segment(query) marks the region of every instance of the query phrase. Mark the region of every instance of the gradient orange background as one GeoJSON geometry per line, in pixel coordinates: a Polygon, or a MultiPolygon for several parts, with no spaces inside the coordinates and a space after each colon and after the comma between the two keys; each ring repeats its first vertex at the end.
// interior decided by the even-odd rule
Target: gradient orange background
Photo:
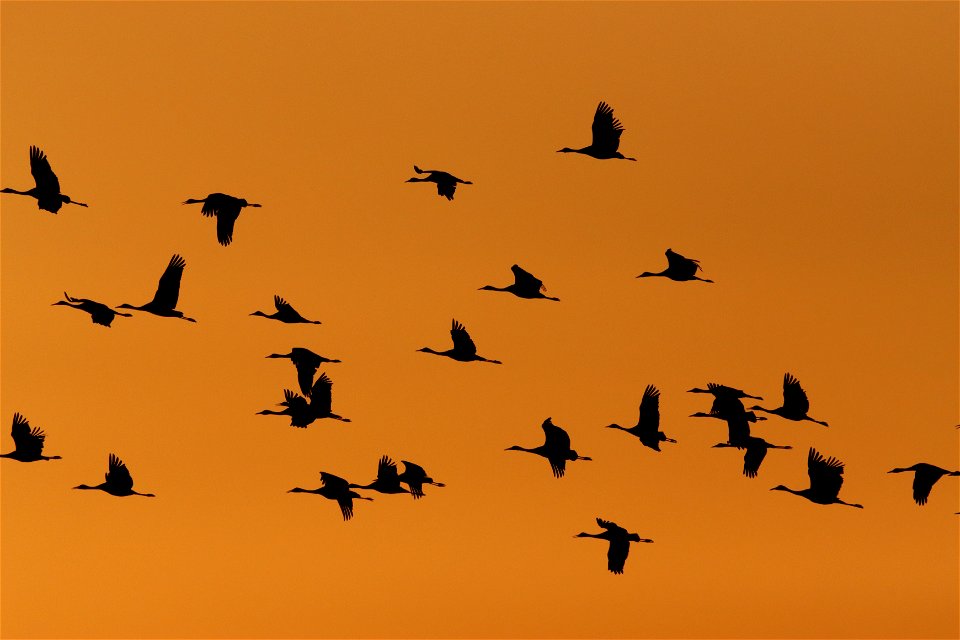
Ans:
{"type": "Polygon", "coordinates": [[[48,464],[2,461],[2,636],[7,637],[958,637],[958,481],[945,477],[922,509],[911,501],[910,476],[884,473],[920,461],[958,467],[958,7],[957,3],[523,4],[2,3],[2,186],[29,189],[28,146],[44,148],[66,194],[91,205],[50,215],[22,196],[2,195],[2,451],[12,450],[8,424],[16,410],[47,431],[48,464]],[[743,478],[739,453],[709,448],[725,436],[722,424],[687,418],[710,401],[684,391],[712,380],[746,388],[777,406],[784,371],[797,375],[829,429],[772,418],[754,432],[795,450],[771,452],[755,481],[743,478]],[[284,419],[254,416],[297,384],[292,365],[263,356],[301,345],[345,362],[325,368],[334,381],[334,410],[354,420],[295,430],[284,419]],[[374,494],[346,524],[332,501],[284,492],[319,486],[320,469],[368,483],[382,454],[420,463],[447,488],[428,488],[425,500],[374,494]],[[138,314],[105,330],[77,311],[51,306],[64,292],[114,304],[147,302],[173,252],[187,258],[179,307],[199,324],[138,314]],[[866,509],[817,506],[769,487],[806,487],[806,450],[810,445],[847,463],[842,497],[866,509]],[[638,162],[599,161],[554,150],[586,145],[598,101],[609,101],[626,128],[620,149],[638,162]],[[230,248],[217,246],[214,223],[179,202],[219,190],[265,205],[242,213],[230,248]],[[661,388],[662,429],[680,442],[657,454],[604,424],[632,425],[644,386],[661,388]],[[657,542],[634,547],[622,577],[605,571],[605,542],[573,539],[601,515],[657,542]],[[545,460],[504,448],[539,445],[546,416],[569,431],[575,449],[595,461],[570,463],[566,479],[555,481],[545,460]],[[120,455],[151,500],[72,491],[74,484],[101,482],[109,451],[120,455]],[[463,364],[415,352],[418,347],[448,348],[451,317],[464,322],[483,354],[505,365],[463,364]],[[476,288],[508,284],[514,261],[542,278],[561,303],[526,301],[476,288]],[[633,278],[664,267],[666,247],[700,260],[712,285],[633,278]],[[414,163],[472,180],[448,203],[429,185],[405,184],[414,163]],[[270,307],[274,292],[323,325],[288,326],[246,315],[270,307]]]}

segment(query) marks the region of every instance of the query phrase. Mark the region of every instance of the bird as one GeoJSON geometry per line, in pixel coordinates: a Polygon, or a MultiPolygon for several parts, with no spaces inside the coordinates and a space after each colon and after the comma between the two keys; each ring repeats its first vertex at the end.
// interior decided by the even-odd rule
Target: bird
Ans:
{"type": "Polygon", "coordinates": [[[139,493],[133,490],[133,480],[125,464],[116,455],[111,453],[109,456],[109,464],[108,471],[105,475],[105,482],[95,486],[90,486],[83,484],[74,487],[74,489],[97,490],[101,490],[118,497],[123,497],[132,495],[136,495],[146,497],[157,497],[151,493],[139,493]]]}
{"type": "Polygon", "coordinates": [[[661,451],[659,444],[662,441],[676,444],[676,440],[669,438],[659,430],[660,419],[659,404],[660,392],[654,385],[648,385],[645,390],[639,408],[638,424],[628,429],[617,424],[611,424],[605,427],[622,430],[639,438],[643,445],[656,451],[661,451]]]}
{"type": "Polygon", "coordinates": [[[505,287],[498,287],[491,285],[482,286],[479,290],[487,290],[508,292],[518,297],[528,299],[544,299],[554,301],[559,301],[559,298],[549,296],[545,295],[546,289],[542,281],[515,264],[511,268],[515,279],[514,283],[505,287]]]}
{"type": "Polygon", "coordinates": [[[639,534],[632,533],[612,522],[597,518],[596,522],[604,531],[598,534],[582,532],[573,537],[580,538],[586,537],[603,539],[609,541],[608,554],[608,570],[615,574],[622,574],[624,570],[624,565],[629,553],[630,542],[654,543],[652,539],[640,538],[639,534]]]}
{"type": "Polygon", "coordinates": [[[960,476],[960,471],[951,471],[926,463],[918,463],[910,467],[904,468],[895,468],[887,473],[915,472],[913,483],[913,497],[917,505],[923,506],[927,501],[933,485],[943,476],[960,476]]]}
{"type": "Polygon", "coordinates": [[[741,400],[747,398],[762,400],[762,397],[748,394],[742,390],[714,383],[708,383],[706,389],[698,388],[694,388],[687,391],[690,393],[708,393],[713,395],[714,399],[711,409],[711,413],[723,414],[722,416],[743,414],[746,411],[741,400]]]}
{"type": "Polygon", "coordinates": [[[675,252],[668,248],[665,254],[668,260],[668,267],[664,271],[656,273],[650,272],[645,272],[637,276],[637,278],[661,276],[666,277],[675,281],[688,281],[695,280],[709,283],[713,283],[714,281],[702,278],[696,275],[698,270],[702,270],[698,260],[690,259],[683,256],[675,252]]]}
{"type": "Polygon", "coordinates": [[[287,354],[272,354],[265,357],[268,358],[286,358],[290,359],[296,368],[298,376],[298,381],[301,391],[306,395],[310,393],[313,385],[314,376],[317,370],[322,363],[339,363],[342,361],[335,359],[329,359],[319,355],[306,348],[299,347],[295,347],[287,354]]]}
{"type": "Polygon", "coordinates": [[[439,487],[445,487],[444,483],[434,481],[433,478],[429,477],[423,467],[408,461],[401,461],[404,465],[404,471],[399,474],[399,481],[407,484],[414,499],[418,499],[424,496],[422,488],[424,484],[428,484],[439,487]]]}
{"type": "Polygon", "coordinates": [[[345,418],[337,414],[332,413],[332,381],[324,372],[316,381],[311,389],[309,406],[314,419],[330,418],[344,422],[351,422],[350,418],[345,418]]]}
{"type": "Polygon", "coordinates": [[[10,188],[4,188],[0,193],[11,193],[30,196],[36,199],[38,208],[56,214],[64,204],[73,204],[84,207],[89,207],[85,203],[74,201],[68,196],[61,193],[59,181],[52,169],[47,157],[42,150],[35,146],[31,146],[29,152],[31,171],[36,187],[26,191],[20,191],[10,188]]]}
{"type": "Polygon", "coordinates": [[[751,437],[749,423],[767,419],[756,415],[752,412],[740,411],[712,411],[708,413],[698,412],[693,414],[689,417],[704,417],[717,419],[725,421],[728,427],[728,437],[727,442],[730,446],[734,446],[741,449],[746,447],[747,440],[751,437]]]}
{"type": "Polygon", "coordinates": [[[65,299],[54,303],[50,306],[62,305],[81,310],[90,314],[92,322],[106,327],[110,327],[115,316],[132,317],[132,314],[128,313],[119,312],[104,304],[92,300],[80,298],[72,298],[64,291],[65,299]]]}
{"type": "Polygon", "coordinates": [[[261,204],[249,203],[244,198],[238,198],[222,193],[213,193],[202,199],[188,199],[181,204],[187,204],[204,203],[201,211],[204,217],[215,216],[217,219],[217,234],[218,242],[223,246],[228,246],[232,241],[234,225],[244,207],[251,207],[260,208],[261,204]]]}
{"type": "Polygon", "coordinates": [[[547,418],[541,425],[545,435],[545,440],[544,444],[534,448],[526,448],[516,445],[505,449],[509,451],[514,450],[527,452],[542,456],[548,460],[555,477],[560,479],[565,475],[566,461],[587,460],[593,460],[588,457],[578,455],[577,451],[570,449],[570,438],[565,430],[553,424],[551,418],[547,418]]]}
{"type": "Polygon", "coordinates": [[[14,443],[15,451],[0,455],[0,457],[13,459],[22,462],[29,462],[61,459],[61,456],[46,456],[42,455],[45,439],[45,433],[37,427],[31,428],[27,419],[19,413],[14,413],[11,432],[14,443]]]}
{"type": "Polygon", "coordinates": [[[344,521],[349,521],[353,516],[353,499],[372,500],[374,499],[362,496],[351,489],[354,485],[350,485],[347,480],[327,472],[320,472],[322,487],[312,490],[296,487],[288,491],[288,493],[313,493],[337,502],[340,507],[344,521]]]}
{"type": "Polygon", "coordinates": [[[126,303],[117,306],[118,309],[130,309],[144,311],[158,316],[178,318],[191,322],[197,322],[192,318],[184,316],[183,312],[175,309],[179,296],[181,280],[186,263],[180,255],[174,254],[160,279],[154,298],[143,306],[134,306],[126,303]]]}
{"type": "Polygon", "coordinates": [[[811,446],[808,453],[808,473],[810,480],[810,487],[802,490],[794,490],[781,485],[772,488],[771,490],[786,491],[805,498],[810,501],[819,504],[826,505],[835,503],[863,509],[863,505],[844,502],[837,497],[843,481],[844,464],[833,457],[825,458],[811,446]]]}
{"type": "Polygon", "coordinates": [[[286,323],[300,323],[321,324],[320,321],[309,320],[300,315],[288,302],[278,295],[274,295],[274,303],[277,310],[274,314],[267,314],[259,310],[251,313],[252,316],[259,316],[280,321],[286,323]]]}
{"type": "Polygon", "coordinates": [[[291,420],[290,426],[301,428],[305,428],[314,422],[316,418],[314,411],[311,409],[309,401],[305,398],[288,389],[284,389],[285,401],[279,404],[285,407],[282,411],[275,411],[266,408],[255,415],[282,415],[289,416],[291,420]]]}
{"type": "Polygon", "coordinates": [[[590,156],[597,159],[622,159],[635,161],[636,158],[626,157],[618,151],[621,136],[624,130],[620,121],[613,116],[613,108],[601,100],[596,110],[592,125],[592,141],[590,145],[579,149],[564,147],[557,152],[570,153],[578,153],[590,156]]]}
{"type": "Polygon", "coordinates": [[[387,494],[410,493],[411,491],[402,487],[396,463],[387,456],[384,455],[379,459],[376,479],[368,485],[351,485],[351,487],[362,489],[367,489],[387,494]]]}
{"type": "Polygon", "coordinates": [[[452,322],[451,335],[454,347],[446,351],[439,352],[428,347],[418,349],[418,351],[446,357],[462,362],[478,361],[499,364],[503,363],[498,360],[493,360],[482,357],[478,355],[476,346],[463,325],[454,319],[452,322]]]}
{"type": "Polygon", "coordinates": [[[783,406],[771,410],[758,406],[749,408],[753,411],[761,411],[772,414],[794,421],[810,421],[825,426],[829,426],[827,422],[817,420],[808,416],[809,402],[806,394],[798,380],[789,373],[785,373],[783,380],[783,406]]]}
{"type": "Polygon", "coordinates": [[[747,478],[755,478],[768,449],[792,449],[792,446],[782,446],[770,444],[761,438],[752,436],[748,436],[733,442],[729,441],[720,443],[712,446],[715,448],[720,448],[729,447],[741,449],[745,449],[743,473],[747,478]]]}
{"type": "Polygon", "coordinates": [[[422,170],[414,164],[414,171],[418,174],[430,174],[424,178],[412,177],[405,182],[434,182],[437,186],[437,191],[439,195],[449,200],[453,199],[457,184],[474,184],[470,181],[465,181],[458,178],[447,172],[435,170],[422,170]]]}

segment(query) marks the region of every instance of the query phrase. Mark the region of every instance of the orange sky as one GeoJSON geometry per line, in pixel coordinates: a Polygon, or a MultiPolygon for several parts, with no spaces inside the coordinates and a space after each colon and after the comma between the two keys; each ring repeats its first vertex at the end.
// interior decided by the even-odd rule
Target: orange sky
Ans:
{"type": "Polygon", "coordinates": [[[2,187],[30,188],[29,145],[45,150],[66,194],[91,206],[48,214],[24,196],[2,195],[0,451],[12,450],[8,424],[17,410],[47,432],[47,451],[63,460],[29,464],[1,460],[0,635],[6,638],[619,637],[940,637],[959,636],[958,481],[943,478],[924,508],[911,502],[910,476],[884,473],[919,461],[958,467],[958,5],[954,3],[445,3],[3,3],[0,37],[2,187]],[[761,394],[775,407],[784,371],[798,376],[826,428],[771,418],[754,432],[793,451],[771,451],[755,480],[742,477],[739,453],[709,448],[724,437],[723,425],[687,417],[710,402],[684,390],[716,380],[761,394]],[[334,382],[334,409],[354,422],[319,421],[304,431],[256,414],[297,384],[291,365],[263,357],[294,345],[344,361],[325,368],[334,382]],[[426,499],[374,494],[346,524],[331,501],[286,490],[318,487],[320,470],[369,483],[383,454],[420,463],[446,488],[428,487],[426,499]],[[77,311],[51,306],[64,292],[113,304],[147,302],[172,253],[187,259],[179,307],[198,324],[140,314],[105,329],[77,311]],[[842,497],[866,508],[815,505],[770,487],[805,487],[808,446],[847,463],[842,497]],[[620,150],[638,162],[600,161],[555,150],[589,143],[591,114],[604,99],[626,126],[620,150]],[[646,384],[661,388],[662,430],[679,441],[658,454],[604,424],[632,425],[646,384]],[[573,539],[600,515],[656,541],[634,546],[622,577],[605,571],[605,542],[573,539]],[[505,447],[537,445],[547,416],[570,433],[574,448],[594,461],[570,463],[566,478],[554,480],[544,460],[505,447]],[[214,222],[181,201],[221,191],[264,204],[241,213],[231,247],[216,244],[214,222]],[[416,352],[419,347],[448,348],[450,318],[464,322],[483,354],[505,365],[464,364],[416,352]],[[128,463],[138,488],[158,498],[119,498],[69,487],[100,482],[110,451],[128,463]],[[562,302],[527,301],[477,288],[508,283],[514,262],[536,274],[562,302]],[[666,247],[700,260],[713,285],[633,277],[664,268],[666,247]],[[429,185],[405,184],[415,164],[472,180],[448,203],[429,185]],[[269,307],[277,293],[323,325],[284,325],[247,315],[269,307]]]}

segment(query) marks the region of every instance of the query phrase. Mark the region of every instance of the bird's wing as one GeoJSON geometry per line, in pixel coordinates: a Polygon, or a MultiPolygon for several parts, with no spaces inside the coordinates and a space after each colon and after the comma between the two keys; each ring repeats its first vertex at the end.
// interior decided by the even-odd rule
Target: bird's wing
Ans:
{"type": "Polygon", "coordinates": [[[549,449],[556,449],[565,452],[570,450],[570,438],[567,432],[563,429],[553,424],[549,418],[542,423],[542,428],[545,434],[545,446],[549,449]]]}
{"type": "Polygon", "coordinates": [[[783,386],[784,406],[805,415],[809,409],[809,402],[806,394],[802,388],[798,380],[789,373],[785,373],[783,381],[783,386]]]}
{"type": "Polygon", "coordinates": [[[534,291],[547,291],[542,281],[534,276],[530,273],[515,264],[511,268],[517,285],[522,288],[527,288],[534,291]]]}
{"type": "Polygon", "coordinates": [[[689,259],[669,249],[665,252],[668,260],[668,268],[675,272],[679,275],[688,278],[693,277],[700,268],[699,260],[689,259]]]}
{"type": "Polygon", "coordinates": [[[940,476],[916,471],[912,485],[913,491],[913,498],[918,505],[923,505],[926,503],[933,485],[940,476]]]}
{"type": "Polygon", "coordinates": [[[109,454],[109,462],[108,471],[105,476],[106,483],[113,488],[123,491],[128,491],[132,490],[133,484],[133,480],[125,464],[114,454],[109,454]]]}
{"type": "Polygon", "coordinates": [[[274,303],[276,308],[278,312],[285,313],[283,312],[297,314],[294,308],[284,299],[278,295],[274,295],[274,303]]]}
{"type": "Polygon", "coordinates": [[[217,234],[218,242],[224,246],[228,246],[232,241],[233,230],[235,222],[239,216],[240,212],[239,208],[223,208],[216,214],[217,222],[217,234]]]}
{"type": "Polygon", "coordinates": [[[330,413],[332,405],[332,381],[324,372],[316,381],[313,386],[310,393],[310,406],[321,413],[330,413]]]}
{"type": "Polygon", "coordinates": [[[38,457],[41,455],[45,438],[43,431],[36,427],[31,430],[28,420],[18,413],[14,414],[11,434],[14,441],[16,452],[25,454],[30,457],[38,457]]]}
{"type": "Polygon", "coordinates": [[[476,346],[463,325],[453,319],[451,331],[450,331],[454,347],[454,350],[465,355],[476,355],[477,351],[476,346]]]}
{"type": "Polygon", "coordinates": [[[619,574],[623,573],[625,562],[629,553],[630,541],[625,537],[617,537],[610,540],[607,557],[608,559],[608,568],[612,573],[619,574]]]}
{"type": "Polygon", "coordinates": [[[743,472],[745,476],[752,478],[756,476],[760,466],[767,453],[766,443],[761,438],[749,438],[744,459],[744,463],[743,472]]]}
{"type": "Polygon", "coordinates": [[[747,441],[751,436],[749,422],[744,414],[734,415],[721,414],[721,417],[726,421],[728,428],[728,442],[738,446],[747,441]]]}
{"type": "Polygon", "coordinates": [[[552,471],[555,477],[560,478],[564,477],[565,474],[566,458],[562,458],[554,455],[549,455],[547,458],[551,466],[552,471]]]}
{"type": "Polygon", "coordinates": [[[391,482],[398,482],[398,471],[396,463],[387,456],[382,456],[378,464],[377,479],[387,480],[391,482]]]}
{"type": "Polygon", "coordinates": [[[201,214],[207,217],[214,216],[219,214],[223,209],[228,208],[228,204],[231,197],[221,193],[214,193],[209,195],[204,199],[201,214]]]}
{"type": "Polygon", "coordinates": [[[55,194],[60,194],[60,185],[57,177],[53,171],[46,156],[42,150],[35,146],[30,146],[30,160],[31,170],[37,189],[42,192],[47,192],[55,194]]]}
{"type": "Polygon", "coordinates": [[[600,102],[595,113],[592,128],[592,147],[600,151],[612,154],[618,150],[621,135],[624,129],[620,121],[613,116],[613,108],[604,102],[600,102]]]}
{"type": "Polygon", "coordinates": [[[353,514],[353,499],[351,493],[353,492],[346,491],[337,496],[337,502],[341,510],[344,521],[352,520],[353,514]]]}
{"type": "Polygon", "coordinates": [[[178,301],[182,275],[186,265],[185,261],[180,255],[174,254],[159,281],[156,293],[153,299],[152,304],[171,310],[175,309],[178,301]]]}
{"type": "Polygon", "coordinates": [[[401,461],[404,465],[404,471],[403,475],[410,477],[416,477],[423,478],[427,476],[425,469],[418,465],[414,463],[407,461],[401,461]]]}
{"type": "Polygon", "coordinates": [[[439,180],[436,182],[439,195],[448,199],[449,201],[453,199],[456,189],[457,183],[451,180],[439,180]]]}
{"type": "Polygon", "coordinates": [[[654,385],[648,385],[642,398],[639,410],[639,425],[643,431],[647,431],[654,433],[659,431],[660,418],[659,403],[660,392],[654,385]]]}
{"type": "Polygon", "coordinates": [[[808,454],[808,472],[812,492],[830,498],[836,498],[843,483],[843,477],[844,465],[834,457],[824,458],[821,454],[811,447],[808,454]]]}
{"type": "Polygon", "coordinates": [[[338,492],[347,492],[349,489],[349,482],[342,478],[333,474],[325,472],[320,472],[322,485],[338,492]]]}
{"type": "Polygon", "coordinates": [[[611,532],[615,531],[622,530],[622,527],[620,527],[615,523],[611,521],[607,521],[600,518],[596,518],[596,521],[599,526],[604,529],[611,532]]]}
{"type": "Polygon", "coordinates": [[[310,394],[316,372],[318,368],[318,364],[303,358],[294,359],[294,364],[296,368],[298,377],[298,381],[301,391],[306,394],[310,394]]]}

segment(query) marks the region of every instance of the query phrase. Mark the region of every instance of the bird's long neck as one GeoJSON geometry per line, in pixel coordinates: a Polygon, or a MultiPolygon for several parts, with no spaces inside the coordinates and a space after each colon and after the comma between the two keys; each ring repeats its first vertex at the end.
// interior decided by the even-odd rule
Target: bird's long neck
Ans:
{"type": "Polygon", "coordinates": [[[657,273],[649,272],[645,272],[637,276],[638,278],[649,277],[659,277],[657,276],[667,277],[667,270],[657,273]]]}
{"type": "Polygon", "coordinates": [[[74,487],[74,489],[91,490],[105,490],[106,484],[105,483],[95,486],[90,486],[83,484],[74,487]]]}
{"type": "Polygon", "coordinates": [[[31,196],[35,195],[30,191],[20,191],[10,188],[4,188],[0,193],[11,193],[20,195],[31,196]]]}
{"type": "Polygon", "coordinates": [[[298,487],[296,487],[292,489],[287,492],[296,493],[318,493],[320,489],[314,490],[310,490],[298,487]]]}
{"type": "Polygon", "coordinates": [[[605,427],[605,428],[609,428],[622,430],[625,431],[629,431],[629,429],[619,425],[620,424],[610,424],[605,427]]]}
{"type": "Polygon", "coordinates": [[[510,286],[504,287],[498,287],[491,285],[487,285],[479,289],[484,290],[499,291],[506,292],[510,291],[510,286]]]}
{"type": "Polygon", "coordinates": [[[593,534],[585,532],[580,532],[582,533],[578,533],[575,537],[584,538],[584,537],[604,539],[604,535],[602,534],[593,534]]]}
{"type": "Polygon", "coordinates": [[[590,148],[590,146],[579,149],[574,149],[566,147],[562,148],[557,152],[568,153],[586,153],[590,148]]]}
{"type": "Polygon", "coordinates": [[[268,318],[274,318],[276,314],[270,315],[269,315],[264,312],[258,310],[258,311],[253,312],[249,315],[254,316],[258,316],[268,318]]]}
{"type": "Polygon", "coordinates": [[[419,182],[430,181],[430,177],[423,178],[413,177],[409,179],[408,178],[407,182],[419,182]]]}
{"type": "Polygon", "coordinates": [[[183,204],[191,204],[202,203],[206,203],[206,199],[196,199],[190,198],[183,202],[183,204]]]}
{"type": "Polygon", "coordinates": [[[440,352],[433,349],[429,347],[420,348],[419,351],[427,353],[436,355],[445,356],[449,355],[449,352],[440,352]]]}
{"type": "Polygon", "coordinates": [[[257,412],[257,415],[289,415],[289,409],[284,410],[279,412],[270,410],[271,409],[266,409],[261,411],[257,412]]]}
{"type": "Polygon", "coordinates": [[[508,448],[507,451],[519,451],[537,454],[541,454],[541,447],[533,448],[527,448],[517,445],[515,445],[508,448]]]}
{"type": "Polygon", "coordinates": [[[146,304],[142,306],[136,306],[124,303],[117,306],[118,309],[126,309],[141,310],[141,311],[145,310],[148,305],[146,304]]]}
{"type": "Polygon", "coordinates": [[[4,454],[0,454],[0,458],[14,458],[16,451],[4,454]]]}
{"type": "Polygon", "coordinates": [[[777,414],[778,410],[776,409],[772,410],[768,409],[758,406],[754,406],[749,409],[752,411],[760,411],[771,414],[777,414]]]}

